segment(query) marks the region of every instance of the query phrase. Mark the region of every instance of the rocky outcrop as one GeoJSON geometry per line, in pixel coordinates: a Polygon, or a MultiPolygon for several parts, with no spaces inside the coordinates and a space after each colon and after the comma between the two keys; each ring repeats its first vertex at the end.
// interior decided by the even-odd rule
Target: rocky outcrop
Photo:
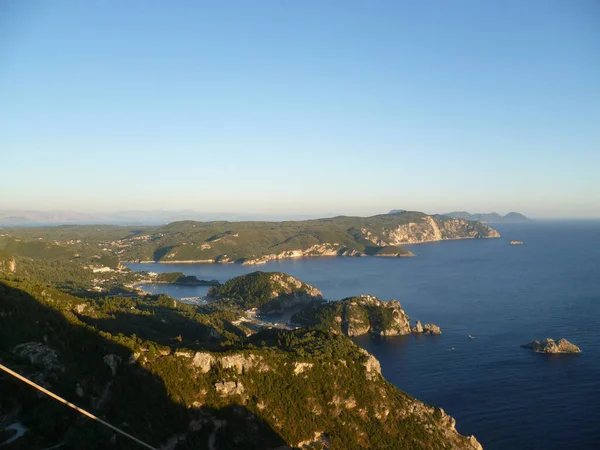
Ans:
{"type": "Polygon", "coordinates": [[[420,222],[411,222],[407,224],[398,225],[397,227],[383,231],[381,240],[391,245],[411,244],[444,240],[465,239],[492,238],[499,238],[500,234],[495,230],[478,222],[474,222],[461,219],[451,219],[428,216],[423,216],[420,222]]]}
{"type": "Polygon", "coordinates": [[[408,318],[398,301],[392,300],[387,302],[379,300],[377,297],[366,294],[364,295],[307,307],[290,317],[292,323],[304,326],[314,326],[352,337],[363,335],[368,333],[383,336],[392,336],[409,334],[411,330],[408,318]]]}
{"type": "Polygon", "coordinates": [[[300,249],[288,250],[278,253],[270,254],[255,258],[250,258],[242,260],[242,265],[260,265],[272,260],[290,259],[307,257],[322,256],[363,256],[363,253],[354,249],[346,249],[341,245],[337,243],[324,243],[314,245],[306,249],[300,249]]]}
{"type": "Polygon", "coordinates": [[[456,429],[456,420],[447,414],[443,409],[427,405],[414,399],[410,404],[407,405],[406,415],[412,415],[420,418],[425,422],[427,418],[433,416],[437,418],[436,426],[442,433],[445,441],[453,443],[449,448],[463,448],[471,450],[483,450],[483,448],[476,438],[472,435],[465,439],[464,437],[460,435],[456,429]]]}
{"type": "Polygon", "coordinates": [[[260,356],[253,354],[248,355],[240,354],[232,354],[216,358],[224,369],[233,369],[240,373],[242,373],[253,368],[261,373],[270,369],[260,356]]]}
{"type": "Polygon", "coordinates": [[[420,321],[421,320],[417,320],[414,327],[410,330],[414,333],[419,334],[419,333],[435,335],[441,335],[442,333],[440,327],[434,324],[428,324],[422,325],[420,321]]]}
{"type": "Polygon", "coordinates": [[[423,326],[423,330],[424,334],[441,335],[442,333],[440,327],[434,324],[426,324],[423,326]]]}
{"type": "Polygon", "coordinates": [[[205,352],[196,352],[193,357],[191,362],[192,366],[197,367],[201,373],[207,373],[211,368],[215,361],[215,359],[213,355],[209,353],[205,352]]]}
{"type": "Polygon", "coordinates": [[[222,381],[214,384],[215,389],[218,395],[223,396],[242,395],[244,392],[244,387],[242,383],[235,381],[222,381]]]}
{"type": "Polygon", "coordinates": [[[384,336],[391,336],[407,334],[411,332],[408,317],[403,310],[399,302],[395,300],[384,302],[373,296],[367,295],[362,295],[346,301],[343,310],[342,323],[347,322],[347,334],[350,336],[357,336],[369,333],[384,336]]]}
{"type": "Polygon", "coordinates": [[[512,245],[523,245],[523,242],[521,241],[515,240],[511,240],[509,244],[512,245]]]}
{"type": "Polygon", "coordinates": [[[214,365],[219,365],[224,369],[230,369],[239,374],[244,373],[251,369],[261,372],[269,370],[269,366],[265,362],[262,357],[254,354],[232,353],[221,355],[205,352],[176,351],[174,356],[190,359],[190,365],[204,374],[209,372],[214,365]]]}
{"type": "Polygon", "coordinates": [[[362,365],[365,367],[365,372],[366,378],[370,380],[374,380],[381,375],[381,366],[379,361],[371,354],[367,351],[363,349],[359,349],[362,354],[366,356],[366,358],[362,365]]]}
{"type": "Polygon", "coordinates": [[[294,365],[294,375],[298,375],[305,372],[306,371],[311,369],[314,365],[313,363],[303,362],[295,362],[294,365]]]}
{"type": "Polygon", "coordinates": [[[63,372],[64,368],[59,362],[58,354],[55,350],[39,342],[30,342],[26,343],[20,344],[13,349],[13,353],[20,357],[28,360],[31,364],[43,368],[44,373],[59,372],[63,372]]]}
{"type": "Polygon", "coordinates": [[[541,340],[537,340],[521,346],[523,348],[527,348],[539,353],[555,354],[562,353],[578,353],[581,351],[580,348],[563,338],[556,341],[550,338],[548,338],[541,340]]]}
{"type": "Polygon", "coordinates": [[[415,333],[423,333],[423,327],[420,321],[421,320],[417,320],[415,325],[412,329],[412,332],[415,333]]]}
{"type": "Polygon", "coordinates": [[[434,335],[442,334],[440,327],[434,324],[428,324],[422,325],[418,319],[413,327],[410,326],[409,318],[397,300],[381,301],[376,297],[366,294],[357,297],[353,297],[342,300],[324,303],[320,305],[305,308],[290,317],[293,324],[316,327],[353,337],[360,336],[368,333],[381,336],[391,336],[404,335],[412,333],[420,333],[434,335]]]}

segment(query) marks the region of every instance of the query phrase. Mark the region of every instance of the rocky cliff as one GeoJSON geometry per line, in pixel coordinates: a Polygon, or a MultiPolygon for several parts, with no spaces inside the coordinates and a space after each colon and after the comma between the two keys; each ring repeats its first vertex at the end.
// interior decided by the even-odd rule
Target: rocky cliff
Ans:
{"type": "Polygon", "coordinates": [[[457,218],[449,219],[441,217],[423,216],[420,221],[410,222],[406,224],[402,224],[392,228],[382,230],[381,235],[371,235],[371,238],[381,246],[390,245],[412,244],[445,240],[486,238],[496,238],[500,237],[499,233],[495,230],[479,223],[457,218]]]}
{"type": "Polygon", "coordinates": [[[418,320],[413,329],[411,328],[408,317],[397,300],[382,301],[372,295],[362,295],[341,300],[329,302],[318,305],[313,305],[303,309],[292,316],[291,321],[295,324],[303,326],[315,327],[352,337],[363,335],[368,333],[383,336],[405,335],[410,333],[441,334],[441,330],[434,324],[426,324],[424,328],[418,320]]]}
{"type": "Polygon", "coordinates": [[[556,341],[550,338],[547,338],[542,340],[537,340],[521,346],[521,347],[530,349],[538,353],[547,353],[551,354],[564,353],[580,353],[580,348],[563,338],[556,341]]]}

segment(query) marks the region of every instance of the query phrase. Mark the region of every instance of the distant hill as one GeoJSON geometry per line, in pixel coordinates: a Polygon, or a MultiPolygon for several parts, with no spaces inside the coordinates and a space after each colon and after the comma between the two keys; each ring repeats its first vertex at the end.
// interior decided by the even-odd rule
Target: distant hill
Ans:
{"type": "Polygon", "coordinates": [[[190,210],[160,210],[148,211],[138,210],[97,213],[85,213],[67,210],[50,210],[46,211],[36,210],[0,210],[0,226],[42,226],[76,224],[80,225],[101,224],[124,225],[162,225],[173,222],[186,220],[207,221],[226,220],[231,221],[286,220],[296,220],[317,219],[317,215],[295,214],[283,214],[275,215],[271,214],[249,213],[214,212],[205,212],[190,210]]]}
{"type": "Polygon", "coordinates": [[[398,257],[414,255],[402,245],[445,240],[501,237],[496,231],[482,223],[406,211],[402,213],[363,217],[339,217],[314,220],[275,222],[209,222],[181,221],[162,226],[151,226],[65,225],[53,227],[1,228],[0,249],[15,255],[49,259],[56,254],[67,258],[76,256],[87,260],[96,259],[101,255],[117,257],[120,261],[201,262],[260,264],[279,259],[320,256],[363,256],[398,257]]]}
{"type": "Polygon", "coordinates": [[[531,219],[520,213],[516,212],[510,212],[504,216],[501,215],[495,212],[489,213],[476,213],[472,214],[465,211],[454,211],[443,215],[466,220],[471,220],[488,223],[501,223],[530,221],[531,219]]]}
{"type": "Polygon", "coordinates": [[[401,245],[452,239],[489,238],[500,237],[496,231],[480,223],[453,220],[442,216],[431,216],[418,212],[405,212],[397,214],[368,217],[338,217],[318,220],[277,222],[203,222],[185,221],[172,223],[162,227],[150,229],[138,234],[130,234],[116,242],[108,242],[101,245],[114,251],[123,261],[202,262],[261,264],[270,260],[314,256],[353,256],[372,255],[386,257],[413,256],[401,245]]]}

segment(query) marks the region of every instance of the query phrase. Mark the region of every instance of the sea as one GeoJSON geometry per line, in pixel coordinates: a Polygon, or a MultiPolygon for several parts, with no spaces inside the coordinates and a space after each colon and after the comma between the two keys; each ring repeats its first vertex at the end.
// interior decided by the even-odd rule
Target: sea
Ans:
{"type": "MultiPolygon", "coordinates": [[[[397,299],[411,319],[439,325],[444,333],[440,336],[412,335],[386,338],[365,336],[353,340],[380,360],[384,377],[400,389],[425,402],[442,408],[456,419],[458,431],[466,435],[474,434],[486,450],[523,449],[600,449],[600,221],[533,221],[528,223],[492,224],[503,236],[499,239],[448,241],[407,246],[416,256],[411,258],[345,257],[314,258],[276,261],[259,266],[200,264],[129,264],[131,269],[159,272],[179,271],[205,279],[217,279],[222,282],[236,276],[257,270],[285,272],[319,288],[327,299],[334,300],[365,293],[374,295],[383,300],[397,299]],[[566,338],[581,348],[581,354],[546,355],[522,348],[522,344],[547,337],[566,338]],[[523,241],[523,245],[508,245],[511,240],[523,241]]],[[[145,289],[169,294],[176,298],[204,296],[208,287],[157,285],[145,289]]]]}

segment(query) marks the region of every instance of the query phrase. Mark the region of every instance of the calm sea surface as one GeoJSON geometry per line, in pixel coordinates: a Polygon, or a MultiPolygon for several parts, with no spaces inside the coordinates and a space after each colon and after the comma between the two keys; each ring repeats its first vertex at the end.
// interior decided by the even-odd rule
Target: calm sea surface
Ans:
{"type": "MultiPolygon", "coordinates": [[[[540,222],[494,225],[502,235],[502,239],[453,241],[409,246],[418,257],[401,259],[375,258],[319,258],[273,262],[263,266],[136,264],[129,265],[133,270],[178,271],[204,279],[217,279],[223,282],[232,277],[257,270],[286,272],[322,290],[326,298],[333,300],[368,292],[382,299],[398,299],[411,318],[439,325],[445,334],[438,336],[404,336],[384,339],[365,336],[354,341],[380,359],[385,379],[419,399],[441,407],[457,419],[457,429],[464,434],[475,434],[485,449],[600,449],[600,222],[576,222],[540,222]],[[580,355],[541,355],[519,347],[523,343],[546,337],[565,337],[583,349],[580,355]],[[513,239],[525,241],[523,246],[507,245],[513,239]]],[[[154,292],[165,292],[177,298],[204,295],[209,288],[159,285],[154,292]]]]}

